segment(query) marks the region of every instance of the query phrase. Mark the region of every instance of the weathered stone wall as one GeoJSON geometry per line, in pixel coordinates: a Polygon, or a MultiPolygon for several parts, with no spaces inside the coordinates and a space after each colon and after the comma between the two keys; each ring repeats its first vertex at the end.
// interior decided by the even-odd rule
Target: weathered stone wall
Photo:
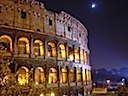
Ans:
{"type": "Polygon", "coordinates": [[[81,22],[74,18],[74,17],[63,11],[57,14],[57,13],[47,10],[45,8],[43,4],[43,3],[35,1],[36,0],[0,0],[0,25],[3,25],[16,28],[28,30],[33,30],[31,31],[37,32],[49,34],[55,35],[69,39],[74,41],[80,43],[82,48],[88,50],[88,51],[90,50],[86,49],[87,47],[87,31],[86,29],[81,22]]]}

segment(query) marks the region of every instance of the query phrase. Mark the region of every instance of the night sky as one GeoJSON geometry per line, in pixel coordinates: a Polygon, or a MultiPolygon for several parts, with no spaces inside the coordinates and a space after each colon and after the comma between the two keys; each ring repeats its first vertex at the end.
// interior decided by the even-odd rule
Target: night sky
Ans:
{"type": "Polygon", "coordinates": [[[128,0],[41,0],[39,1],[43,1],[44,4],[46,9],[49,10],[56,12],[61,12],[59,11],[63,10],[76,18],[84,24],[88,30],[89,35],[88,36],[89,41],[88,45],[91,52],[90,56],[92,68],[96,68],[97,69],[101,68],[105,68],[108,70],[115,68],[113,69],[119,69],[123,67],[128,67],[128,0]],[[91,8],[91,4],[95,2],[96,6],[95,8],[91,8]]]}

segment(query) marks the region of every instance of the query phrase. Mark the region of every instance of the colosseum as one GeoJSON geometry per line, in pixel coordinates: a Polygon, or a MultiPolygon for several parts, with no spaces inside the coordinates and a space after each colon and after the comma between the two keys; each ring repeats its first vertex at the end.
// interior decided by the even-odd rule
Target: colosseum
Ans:
{"type": "MultiPolygon", "coordinates": [[[[88,48],[88,37],[87,39],[88,34],[87,30],[83,24],[78,20],[69,14],[63,11],[56,13],[46,9],[43,3],[33,0],[0,0],[0,50],[4,52],[4,58],[13,58],[13,61],[10,66],[11,73],[17,73],[16,80],[17,84],[21,87],[22,94],[27,94],[21,96],[27,96],[31,84],[32,90],[36,90],[36,92],[29,96],[87,96],[91,90],[92,81],[91,80],[91,69],[89,57],[90,56],[90,52],[88,48]]],[[[22,95],[15,95],[15,94],[11,96],[20,96],[22,95]]],[[[9,96],[11,95],[1,95],[4,96],[9,96]]]]}

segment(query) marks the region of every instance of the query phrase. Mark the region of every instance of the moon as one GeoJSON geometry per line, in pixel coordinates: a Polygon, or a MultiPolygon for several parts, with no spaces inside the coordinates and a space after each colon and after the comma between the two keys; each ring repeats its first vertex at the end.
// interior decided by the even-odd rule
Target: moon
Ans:
{"type": "Polygon", "coordinates": [[[94,8],[96,7],[96,3],[92,3],[91,8],[95,9],[94,8]]]}

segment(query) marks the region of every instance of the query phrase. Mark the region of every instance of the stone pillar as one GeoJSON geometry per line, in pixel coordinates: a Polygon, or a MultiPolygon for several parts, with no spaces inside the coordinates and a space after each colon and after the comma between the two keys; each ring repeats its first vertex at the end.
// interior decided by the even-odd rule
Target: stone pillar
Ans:
{"type": "Polygon", "coordinates": [[[30,53],[31,57],[34,57],[34,45],[33,36],[31,36],[31,40],[30,49],[30,53]]]}
{"type": "Polygon", "coordinates": [[[86,74],[85,70],[87,69],[83,68],[82,67],[82,72],[83,76],[82,74],[83,81],[83,85],[87,84],[86,83],[86,74]]]}
{"type": "Polygon", "coordinates": [[[79,48],[79,63],[81,63],[81,59],[80,50],[80,46],[79,48]]]}
{"type": "Polygon", "coordinates": [[[85,71],[85,78],[86,82],[85,80],[87,86],[87,71],[86,73],[87,69],[83,70],[85,71]]]}
{"type": "Polygon", "coordinates": [[[48,48],[47,41],[45,38],[44,43],[44,59],[47,59],[48,54],[47,56],[48,52],[48,48]]]}
{"type": "Polygon", "coordinates": [[[56,23],[57,17],[56,19],[56,14],[54,14],[54,31],[56,35],[56,30],[57,24],[56,23]]]}
{"type": "Polygon", "coordinates": [[[77,76],[76,71],[76,67],[74,67],[74,71],[75,77],[75,82],[77,82],[77,76]]]}
{"type": "Polygon", "coordinates": [[[49,71],[46,64],[45,65],[45,87],[47,88],[48,81],[49,71]]]}
{"type": "Polygon", "coordinates": [[[73,62],[75,62],[75,46],[73,44],[73,62]]]}
{"type": "Polygon", "coordinates": [[[81,66],[81,82],[83,82],[83,73],[82,75],[83,71],[82,73],[83,70],[81,66]]]}
{"type": "Polygon", "coordinates": [[[87,83],[88,86],[88,78],[89,76],[88,69],[86,69],[86,73],[87,83]]]}
{"type": "Polygon", "coordinates": [[[66,44],[66,61],[68,61],[68,44],[66,44]]]}
{"type": "Polygon", "coordinates": [[[77,79],[77,68],[75,69],[76,71],[75,70],[76,79],[76,84],[78,82],[77,79]]]}
{"type": "Polygon", "coordinates": [[[87,70],[89,71],[89,84],[91,84],[91,70],[87,70]]]}
{"type": "Polygon", "coordinates": [[[67,82],[69,86],[70,84],[70,71],[68,66],[66,66],[67,74],[67,82]]]}
{"type": "Polygon", "coordinates": [[[56,60],[58,60],[59,56],[60,52],[59,54],[59,42],[57,42],[56,47],[56,60]]]}
{"type": "Polygon", "coordinates": [[[58,85],[59,87],[60,81],[60,66],[57,66],[57,75],[58,79],[57,77],[58,85]]]}
{"type": "Polygon", "coordinates": [[[15,36],[14,47],[14,56],[17,56],[18,54],[18,43],[17,36],[15,36]]]}

